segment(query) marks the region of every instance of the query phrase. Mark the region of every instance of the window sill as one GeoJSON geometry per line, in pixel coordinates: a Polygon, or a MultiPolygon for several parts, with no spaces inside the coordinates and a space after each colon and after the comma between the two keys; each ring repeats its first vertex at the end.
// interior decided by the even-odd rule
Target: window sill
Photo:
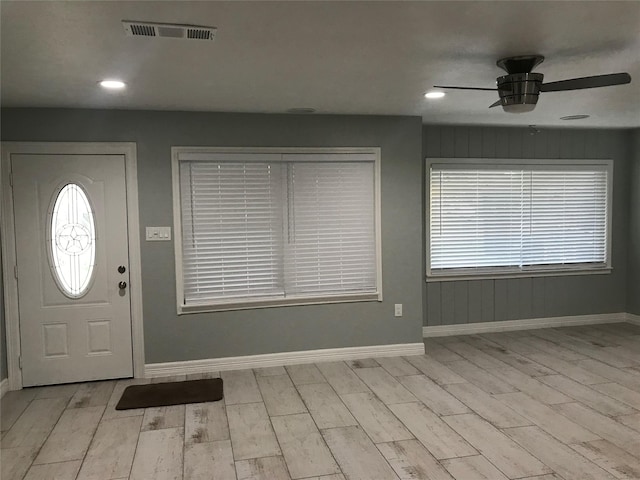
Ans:
{"type": "Polygon", "coordinates": [[[177,314],[181,315],[197,313],[230,311],[293,306],[318,305],[342,303],[382,301],[382,293],[372,293],[370,294],[363,294],[343,296],[300,298],[279,299],[248,301],[230,303],[191,305],[185,305],[179,304],[177,308],[177,314]]]}
{"type": "Polygon", "coordinates": [[[492,273],[490,272],[479,274],[457,274],[427,275],[426,280],[427,283],[438,282],[463,281],[472,280],[490,280],[509,279],[526,278],[549,277],[568,276],[612,274],[613,268],[609,267],[602,267],[604,268],[592,269],[557,270],[518,272],[501,273],[497,272],[492,273]]]}

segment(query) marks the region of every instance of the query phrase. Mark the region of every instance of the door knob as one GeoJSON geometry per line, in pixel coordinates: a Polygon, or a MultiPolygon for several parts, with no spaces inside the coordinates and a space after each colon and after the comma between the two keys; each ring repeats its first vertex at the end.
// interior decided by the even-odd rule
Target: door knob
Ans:
{"type": "Polygon", "coordinates": [[[125,273],[126,269],[126,267],[122,265],[120,266],[119,266],[117,270],[121,274],[125,273]]]}
{"type": "Polygon", "coordinates": [[[119,289],[122,290],[126,289],[127,285],[128,284],[124,281],[120,281],[118,285],[119,289]]]}

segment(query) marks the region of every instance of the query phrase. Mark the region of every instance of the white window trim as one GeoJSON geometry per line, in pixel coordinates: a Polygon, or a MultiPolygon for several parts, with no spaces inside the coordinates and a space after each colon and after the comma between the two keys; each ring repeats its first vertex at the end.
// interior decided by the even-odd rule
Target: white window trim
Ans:
{"type": "Polygon", "coordinates": [[[522,278],[608,274],[613,271],[611,260],[612,234],[613,174],[614,163],[612,159],[520,159],[498,158],[434,158],[426,157],[425,162],[425,220],[426,242],[426,283],[453,281],[522,278]],[[537,167],[544,166],[549,166],[573,169],[586,166],[600,166],[605,168],[607,172],[607,238],[606,265],[590,268],[586,268],[582,265],[572,268],[568,266],[562,266],[545,269],[541,268],[524,271],[510,267],[502,267],[478,269],[469,269],[469,273],[459,270],[455,273],[434,274],[431,270],[430,233],[430,172],[433,164],[467,167],[476,165],[484,167],[529,166],[537,167]]]}
{"type": "MultiPolygon", "coordinates": [[[[172,183],[173,205],[175,262],[176,278],[176,302],[178,315],[194,313],[227,311],[300,305],[310,305],[372,301],[382,302],[382,249],[381,226],[381,177],[380,173],[381,151],[380,147],[337,147],[333,148],[317,147],[207,147],[173,146],[171,150],[172,160],[172,183]],[[220,153],[241,154],[341,154],[375,154],[374,169],[374,223],[376,247],[376,292],[369,294],[293,297],[281,299],[261,299],[236,301],[211,305],[185,305],[182,300],[184,296],[182,246],[182,227],[179,164],[181,155],[189,154],[189,161],[207,160],[206,154],[222,154],[220,153]],[[200,159],[197,154],[203,154],[200,159]]],[[[316,158],[307,161],[323,161],[316,158]]],[[[302,156],[298,161],[306,161],[302,156]]]]}

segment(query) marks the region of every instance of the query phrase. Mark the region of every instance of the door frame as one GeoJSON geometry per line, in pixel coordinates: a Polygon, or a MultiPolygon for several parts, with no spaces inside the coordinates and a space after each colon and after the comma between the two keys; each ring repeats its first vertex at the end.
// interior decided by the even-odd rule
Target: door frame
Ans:
{"type": "Polygon", "coordinates": [[[2,193],[0,214],[2,262],[6,336],[6,352],[9,390],[20,390],[23,384],[20,363],[20,327],[18,301],[18,286],[16,276],[16,245],[10,158],[12,154],[125,155],[125,178],[127,197],[127,214],[129,261],[132,352],[134,378],[144,378],[144,346],[141,260],[140,232],[137,173],[137,148],[135,142],[1,142],[0,181],[2,193]]]}

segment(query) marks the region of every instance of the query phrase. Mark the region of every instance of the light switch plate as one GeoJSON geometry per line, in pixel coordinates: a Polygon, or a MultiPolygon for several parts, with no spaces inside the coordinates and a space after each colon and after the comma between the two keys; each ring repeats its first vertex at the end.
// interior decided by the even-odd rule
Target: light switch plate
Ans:
{"type": "Polygon", "coordinates": [[[171,241],[171,227],[146,227],[146,241],[171,241]]]}
{"type": "Polygon", "coordinates": [[[402,309],[402,304],[395,304],[394,309],[394,316],[397,317],[402,317],[403,314],[402,309]]]}

